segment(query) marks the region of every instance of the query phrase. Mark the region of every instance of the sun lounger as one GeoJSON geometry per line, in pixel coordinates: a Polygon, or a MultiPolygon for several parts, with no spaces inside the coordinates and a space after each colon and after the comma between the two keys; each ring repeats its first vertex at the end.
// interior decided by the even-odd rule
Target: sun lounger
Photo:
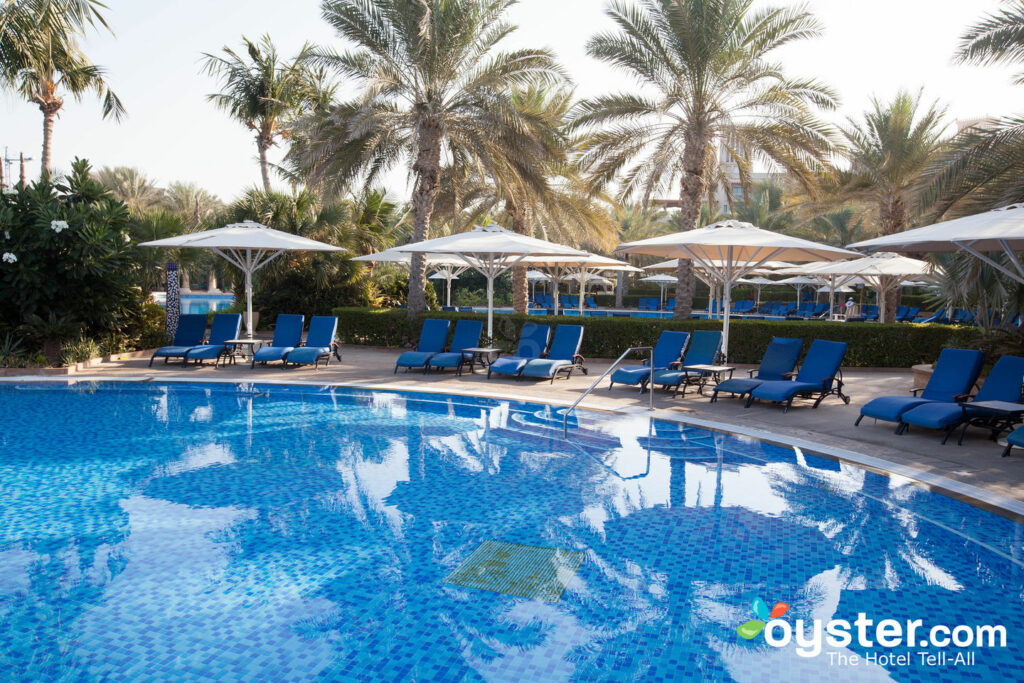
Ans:
{"type": "Polygon", "coordinates": [[[153,361],[159,357],[164,358],[165,364],[172,358],[180,358],[184,359],[189,350],[202,342],[206,330],[207,318],[206,314],[186,314],[180,316],[172,345],[159,348],[154,353],[149,363],[149,367],[152,367],[153,361]]]}
{"type": "Polygon", "coordinates": [[[945,434],[941,442],[946,443],[951,433],[959,426],[964,425],[959,439],[961,443],[968,427],[972,425],[989,429],[993,440],[1003,431],[1013,426],[1020,414],[1004,411],[995,412],[981,408],[972,407],[972,403],[996,401],[1006,404],[1019,404],[1023,414],[1024,406],[1021,402],[1021,389],[1024,382],[1024,358],[1006,355],[999,358],[976,395],[972,399],[964,395],[954,396],[952,402],[930,401],[906,411],[900,417],[897,433],[901,433],[910,425],[932,429],[945,429],[945,434]]]}
{"type": "MultiPolygon", "coordinates": [[[[681,358],[689,340],[689,333],[676,331],[662,331],[653,350],[653,363],[655,372],[666,369],[681,358]]],[[[645,365],[620,366],[610,376],[609,391],[616,383],[633,386],[640,386],[641,392],[646,388],[651,372],[651,366],[645,365]]]]}
{"type": "Polygon", "coordinates": [[[183,362],[193,361],[201,366],[207,360],[214,360],[216,366],[223,359],[228,358],[231,354],[231,349],[225,344],[228,340],[237,339],[240,331],[242,319],[241,314],[218,313],[214,315],[209,337],[207,343],[192,347],[186,354],[183,362]]]}
{"type": "Polygon", "coordinates": [[[587,308],[594,309],[598,308],[598,305],[592,296],[585,296],[585,304],[587,308]]]}
{"type": "Polygon", "coordinates": [[[520,377],[550,379],[552,384],[559,374],[565,374],[568,380],[574,370],[579,370],[585,374],[589,373],[583,365],[584,359],[579,354],[583,336],[583,325],[558,325],[555,330],[550,347],[545,358],[531,360],[527,362],[520,373],[520,377]]]}
{"type": "Polygon", "coordinates": [[[786,375],[793,372],[799,357],[804,342],[800,339],[774,337],[770,343],[757,370],[750,370],[748,378],[729,378],[714,387],[711,398],[712,403],[717,401],[719,392],[725,392],[741,398],[766,381],[782,381],[786,379],[786,375]]]}
{"type": "Polygon", "coordinates": [[[419,340],[416,350],[403,352],[397,360],[393,375],[400,368],[406,368],[406,372],[411,368],[421,369],[425,372],[432,357],[443,350],[447,342],[447,338],[450,325],[450,321],[441,319],[426,319],[423,323],[419,340]]]}
{"type": "MultiPolygon", "coordinates": [[[[864,416],[899,424],[904,413],[923,404],[934,401],[946,403],[954,403],[958,397],[966,396],[977,379],[983,360],[983,353],[977,350],[957,349],[942,349],[931,377],[923,390],[914,389],[911,396],[884,396],[873,399],[863,406],[854,425],[859,425],[864,416]]],[[[906,428],[901,425],[897,427],[897,434],[906,428]]]]}
{"type": "Polygon", "coordinates": [[[516,355],[501,357],[488,367],[488,379],[494,373],[512,376],[518,375],[530,360],[540,358],[546,349],[550,335],[551,330],[549,325],[543,325],[532,323],[526,323],[521,330],[516,355]]]}
{"type": "Polygon", "coordinates": [[[285,358],[285,366],[291,365],[295,366],[313,364],[317,369],[321,360],[328,366],[332,350],[337,359],[341,361],[340,350],[335,341],[337,329],[337,318],[332,316],[312,316],[310,322],[305,344],[290,351],[285,358]]]}
{"type": "Polygon", "coordinates": [[[427,370],[435,368],[443,371],[446,368],[454,368],[457,374],[461,374],[464,365],[473,362],[473,354],[464,352],[464,349],[479,347],[483,329],[483,322],[476,320],[458,320],[456,325],[449,351],[433,355],[428,361],[427,370]]]}
{"type": "Polygon", "coordinates": [[[847,343],[814,339],[794,381],[765,381],[750,392],[745,407],[749,408],[755,400],[780,403],[784,403],[784,412],[788,412],[793,400],[798,396],[815,399],[812,407],[816,408],[826,396],[835,394],[849,405],[850,399],[843,392],[841,365],[847,349],[847,343]]]}
{"type": "Polygon", "coordinates": [[[1024,426],[1017,428],[1008,434],[1006,439],[1007,443],[1002,453],[1002,457],[1009,457],[1013,447],[1024,447],[1024,426]]]}
{"type": "Polygon", "coordinates": [[[251,362],[251,368],[255,368],[256,362],[265,365],[269,362],[283,361],[288,352],[300,345],[305,319],[303,315],[289,314],[279,314],[276,319],[274,333],[271,344],[260,348],[255,351],[251,362]]]}
{"type": "Polygon", "coordinates": [[[681,368],[661,370],[654,373],[653,382],[667,389],[672,389],[674,398],[681,392],[685,395],[686,386],[700,382],[706,373],[696,370],[686,370],[684,366],[707,365],[713,365],[717,359],[722,346],[722,335],[721,331],[699,330],[693,333],[692,340],[682,360],[676,363],[681,368]]]}

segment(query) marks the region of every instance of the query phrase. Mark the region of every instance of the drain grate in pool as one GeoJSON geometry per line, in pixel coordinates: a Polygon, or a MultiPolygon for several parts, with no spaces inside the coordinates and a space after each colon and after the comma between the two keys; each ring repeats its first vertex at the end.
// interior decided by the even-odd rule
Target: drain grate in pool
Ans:
{"type": "Polygon", "coordinates": [[[492,541],[484,541],[462,564],[446,577],[445,582],[460,586],[550,602],[558,602],[566,588],[581,566],[584,560],[584,553],[566,550],[492,541]]]}

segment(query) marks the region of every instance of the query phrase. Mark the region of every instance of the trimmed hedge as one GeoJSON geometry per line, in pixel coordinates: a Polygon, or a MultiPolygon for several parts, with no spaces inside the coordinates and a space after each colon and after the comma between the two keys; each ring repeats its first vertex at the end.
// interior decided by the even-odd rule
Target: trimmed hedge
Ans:
{"type": "MultiPolygon", "coordinates": [[[[731,324],[730,354],[732,363],[758,364],[772,337],[779,336],[805,339],[804,351],[815,338],[847,342],[849,346],[844,367],[908,368],[916,364],[934,362],[943,347],[968,345],[979,337],[978,329],[929,324],[898,324],[840,323],[808,321],[733,320],[731,324]]],[[[405,310],[377,310],[340,308],[333,311],[339,318],[340,338],[347,344],[393,347],[410,347],[416,344],[424,317],[436,318],[486,320],[486,314],[434,312],[410,320],[405,310]]],[[[653,344],[662,330],[680,330],[721,329],[721,320],[663,320],[636,318],[585,317],[581,320],[585,330],[581,352],[585,357],[614,358],[630,346],[648,346],[653,344]]],[[[496,315],[493,319],[496,345],[513,349],[524,322],[555,324],[580,324],[580,319],[572,317],[496,315]]]]}

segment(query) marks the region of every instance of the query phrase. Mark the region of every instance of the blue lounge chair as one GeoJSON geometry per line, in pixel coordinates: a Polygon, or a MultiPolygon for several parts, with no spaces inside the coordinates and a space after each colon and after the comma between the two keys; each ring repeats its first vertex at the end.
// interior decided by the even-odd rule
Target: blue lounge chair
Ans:
{"type": "MultiPolygon", "coordinates": [[[[859,425],[863,417],[871,417],[877,420],[899,423],[904,413],[923,404],[934,401],[946,403],[954,403],[958,397],[966,396],[977,379],[983,362],[982,351],[961,349],[942,349],[931,377],[923,391],[918,389],[912,390],[912,396],[884,396],[873,399],[863,406],[854,425],[859,425]]],[[[905,425],[899,425],[896,433],[900,433],[905,429],[905,425]]]]}
{"type": "Polygon", "coordinates": [[[999,358],[976,395],[970,400],[964,395],[954,398],[955,402],[930,401],[904,412],[901,416],[897,433],[904,431],[907,425],[946,430],[942,443],[946,443],[950,435],[958,426],[963,425],[959,440],[961,444],[968,427],[972,425],[989,429],[993,440],[1018,421],[1019,414],[1024,413],[1024,406],[1021,402],[1021,390],[1024,383],[1024,358],[1006,355],[999,358]],[[1016,414],[1003,412],[995,413],[979,408],[971,408],[971,402],[996,401],[1020,404],[1021,412],[1016,414]]]}
{"type": "Polygon", "coordinates": [[[552,384],[558,374],[564,373],[568,380],[574,370],[579,369],[586,375],[588,371],[583,365],[584,358],[579,353],[583,336],[583,325],[557,325],[550,348],[545,358],[531,360],[527,362],[520,373],[520,377],[545,378],[550,379],[552,384]]]}
{"type": "Polygon", "coordinates": [[[494,373],[512,376],[518,375],[529,360],[540,358],[546,349],[551,330],[549,325],[543,325],[532,323],[525,323],[521,331],[519,341],[515,355],[502,357],[490,365],[488,369],[488,379],[494,373]]]}
{"type": "Polygon", "coordinates": [[[559,295],[559,305],[562,310],[569,309],[573,308],[570,297],[567,295],[559,295]]]}
{"type": "Polygon", "coordinates": [[[189,350],[202,342],[206,330],[207,318],[206,314],[186,314],[180,316],[172,345],[159,348],[154,353],[149,363],[149,367],[152,367],[153,361],[158,357],[164,358],[165,364],[172,358],[184,358],[189,350]]]}
{"type": "MultiPolygon", "coordinates": [[[[692,340],[683,359],[677,363],[681,366],[713,365],[717,359],[722,346],[722,331],[699,330],[694,332],[692,340]]],[[[674,397],[681,393],[685,396],[686,385],[695,384],[701,384],[707,376],[707,372],[681,369],[668,369],[655,372],[653,378],[654,383],[666,389],[672,388],[674,397]]]]}
{"type": "Polygon", "coordinates": [[[794,370],[804,343],[801,339],[774,337],[770,343],[757,370],[749,370],[749,378],[729,378],[713,388],[711,399],[712,404],[717,401],[719,392],[725,392],[742,398],[765,381],[782,381],[794,370]]]}
{"type": "Polygon", "coordinates": [[[423,323],[419,340],[416,350],[403,352],[397,359],[393,375],[400,368],[406,368],[406,372],[411,368],[422,369],[425,373],[429,362],[434,355],[443,351],[446,345],[450,324],[450,320],[436,319],[426,319],[423,323]]]}
{"type": "Polygon", "coordinates": [[[229,359],[233,362],[234,358],[229,347],[224,343],[229,340],[238,338],[241,326],[242,318],[241,314],[218,313],[214,315],[209,337],[207,343],[192,347],[186,354],[183,364],[191,360],[201,365],[207,360],[214,360],[216,366],[223,359],[229,359]]]}
{"type": "Polygon", "coordinates": [[[769,381],[761,383],[750,392],[745,407],[749,408],[755,400],[783,403],[785,413],[790,408],[795,397],[799,396],[815,399],[812,407],[816,408],[826,396],[835,394],[847,404],[851,401],[843,392],[841,365],[847,349],[847,343],[821,340],[814,340],[794,381],[769,381]]]}
{"type": "Polygon", "coordinates": [[[665,310],[668,311],[674,311],[676,307],[676,300],[674,297],[667,300],[665,310]]]}
{"type": "Polygon", "coordinates": [[[1010,454],[1013,447],[1024,447],[1024,426],[1017,428],[1007,435],[1006,439],[1007,443],[1002,453],[1002,457],[1008,457],[1010,454]]]}
{"type": "Polygon", "coordinates": [[[585,296],[585,304],[587,308],[593,309],[597,309],[598,305],[592,296],[585,296]]]}
{"type": "Polygon", "coordinates": [[[442,371],[446,368],[454,368],[459,376],[465,364],[473,362],[473,354],[464,352],[464,349],[479,347],[483,328],[483,322],[475,320],[459,320],[456,325],[449,351],[433,355],[428,362],[428,369],[436,368],[442,371]]]}
{"type": "MultiPolygon", "coordinates": [[[[655,372],[666,369],[681,358],[689,340],[689,333],[676,331],[662,331],[653,350],[653,363],[655,372]]],[[[610,377],[609,391],[616,383],[633,386],[640,386],[641,392],[646,388],[651,372],[650,364],[623,366],[616,369],[610,377]]]]}
{"type": "Polygon", "coordinates": [[[338,319],[333,316],[311,316],[305,344],[290,351],[285,357],[285,366],[293,365],[293,366],[313,364],[318,369],[320,361],[324,361],[325,365],[329,365],[332,350],[338,360],[341,360],[340,348],[335,341],[338,319]]]}
{"type": "Polygon", "coordinates": [[[288,314],[279,314],[276,319],[274,333],[271,345],[259,348],[252,356],[251,369],[258,363],[265,365],[269,362],[279,361],[283,363],[285,355],[300,344],[305,320],[304,315],[288,314]]]}

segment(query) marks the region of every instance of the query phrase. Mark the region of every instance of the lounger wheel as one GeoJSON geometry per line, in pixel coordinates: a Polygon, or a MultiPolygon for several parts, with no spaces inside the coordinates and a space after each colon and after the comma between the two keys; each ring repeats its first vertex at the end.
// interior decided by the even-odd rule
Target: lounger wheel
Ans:
{"type": "Polygon", "coordinates": [[[843,396],[843,400],[845,405],[850,405],[851,401],[850,397],[848,396],[843,396]]]}

